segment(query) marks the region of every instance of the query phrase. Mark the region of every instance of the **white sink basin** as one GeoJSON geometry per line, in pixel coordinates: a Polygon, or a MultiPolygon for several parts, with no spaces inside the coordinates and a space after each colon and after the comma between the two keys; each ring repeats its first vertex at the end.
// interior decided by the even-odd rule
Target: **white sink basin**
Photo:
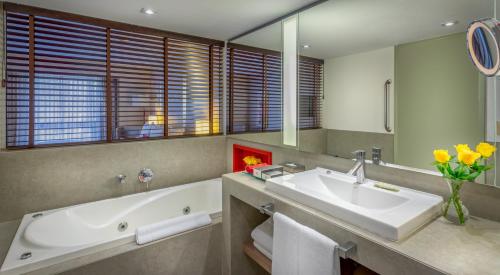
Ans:
{"type": "Polygon", "coordinates": [[[342,173],[320,168],[295,174],[270,179],[266,181],[266,189],[287,197],[341,219],[366,230],[391,240],[397,241],[407,236],[429,221],[440,215],[443,199],[439,196],[402,187],[398,187],[399,191],[391,191],[375,187],[376,182],[368,179],[362,184],[355,184],[356,178],[342,173]]]}

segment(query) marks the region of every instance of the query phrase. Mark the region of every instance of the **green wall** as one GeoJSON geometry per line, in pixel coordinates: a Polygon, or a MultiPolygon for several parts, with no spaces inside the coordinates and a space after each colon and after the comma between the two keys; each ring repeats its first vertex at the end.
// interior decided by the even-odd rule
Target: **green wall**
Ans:
{"type": "Polygon", "coordinates": [[[395,162],[398,164],[427,169],[434,169],[431,165],[433,158],[432,151],[436,148],[450,149],[454,153],[453,145],[459,143],[467,143],[473,146],[484,139],[484,99],[485,79],[479,75],[468,58],[465,46],[466,41],[464,32],[434,39],[400,45],[396,47],[395,57],[395,162]]]}

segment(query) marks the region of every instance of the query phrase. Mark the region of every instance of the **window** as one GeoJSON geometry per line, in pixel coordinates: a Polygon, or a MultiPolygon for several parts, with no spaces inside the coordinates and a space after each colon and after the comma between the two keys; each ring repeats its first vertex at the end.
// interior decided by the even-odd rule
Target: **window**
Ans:
{"type": "Polygon", "coordinates": [[[137,139],[155,137],[163,137],[164,131],[164,37],[146,35],[111,29],[110,34],[110,73],[112,97],[112,126],[114,139],[137,139]]]}
{"type": "Polygon", "coordinates": [[[169,115],[168,132],[170,136],[208,135],[220,132],[222,116],[222,47],[217,45],[209,45],[174,39],[168,39],[167,43],[168,59],[168,111],[169,115]]]}
{"type": "MultiPolygon", "coordinates": [[[[228,118],[227,131],[231,134],[239,133],[279,131],[282,125],[281,114],[282,101],[281,94],[282,85],[281,74],[281,53],[273,51],[236,44],[228,44],[228,118]]],[[[323,60],[301,56],[299,60],[299,124],[301,129],[312,129],[321,127],[321,109],[323,86],[323,60]]]]}
{"type": "Polygon", "coordinates": [[[97,19],[14,4],[6,3],[6,36],[7,148],[21,148],[63,144],[89,143],[141,139],[220,134],[222,95],[222,42],[97,19]]]}

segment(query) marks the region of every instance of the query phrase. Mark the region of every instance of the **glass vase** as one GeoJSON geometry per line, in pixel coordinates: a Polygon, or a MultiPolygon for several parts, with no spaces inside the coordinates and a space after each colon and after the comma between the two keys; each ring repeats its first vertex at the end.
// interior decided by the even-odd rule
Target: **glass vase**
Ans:
{"type": "Polygon", "coordinates": [[[463,204],[460,198],[460,191],[464,182],[465,181],[459,180],[452,180],[446,179],[450,190],[450,196],[444,204],[443,207],[443,216],[449,221],[455,224],[460,225],[464,225],[467,220],[468,220],[469,216],[469,212],[467,208],[463,204]]]}

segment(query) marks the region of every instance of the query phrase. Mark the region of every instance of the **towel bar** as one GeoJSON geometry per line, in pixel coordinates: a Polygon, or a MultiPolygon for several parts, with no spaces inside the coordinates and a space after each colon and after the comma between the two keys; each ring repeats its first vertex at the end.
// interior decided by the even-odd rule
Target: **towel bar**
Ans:
{"type": "MultiPolygon", "coordinates": [[[[337,247],[339,256],[340,257],[344,259],[350,258],[355,254],[356,250],[356,244],[350,241],[349,241],[344,244],[345,245],[339,246],[337,247]]],[[[272,203],[266,203],[268,204],[261,205],[259,209],[259,211],[263,214],[270,215],[268,216],[273,216],[274,212],[274,204],[272,203]]]]}

